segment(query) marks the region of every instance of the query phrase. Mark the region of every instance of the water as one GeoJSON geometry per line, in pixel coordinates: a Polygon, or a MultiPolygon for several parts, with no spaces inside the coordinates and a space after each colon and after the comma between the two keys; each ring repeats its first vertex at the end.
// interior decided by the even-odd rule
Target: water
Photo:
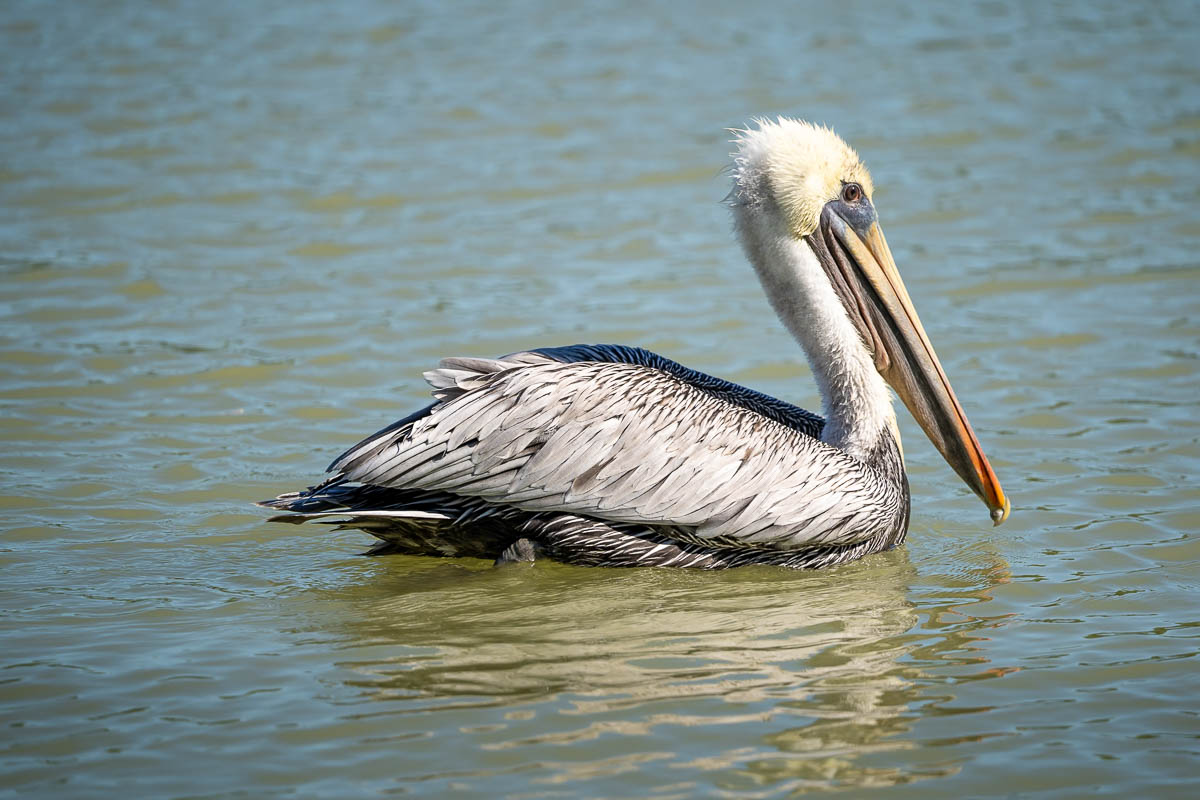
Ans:
{"type": "Polygon", "coordinates": [[[1187,4],[782,4],[493,3],[6,3],[0,13],[0,316],[3,626],[0,684],[0,785],[4,794],[73,797],[144,796],[779,797],[837,788],[862,796],[1189,796],[1200,753],[1197,695],[1198,474],[1200,79],[1195,8],[1187,4]],[[425,400],[420,374],[444,354],[497,354],[539,344],[630,342],[811,407],[818,403],[797,349],[774,320],[732,238],[723,198],[730,127],[779,112],[832,123],[874,170],[880,217],[924,322],[1015,507],[999,529],[903,414],[915,512],[908,546],[821,574],[750,568],[721,574],[580,569],[551,564],[500,571],[478,561],[356,557],[370,537],[269,525],[249,502],[306,484],[344,446],[425,400]]]}

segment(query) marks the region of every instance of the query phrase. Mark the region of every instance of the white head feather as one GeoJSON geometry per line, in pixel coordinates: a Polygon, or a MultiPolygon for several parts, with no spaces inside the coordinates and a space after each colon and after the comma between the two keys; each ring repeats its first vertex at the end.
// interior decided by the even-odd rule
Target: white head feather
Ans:
{"type": "Polygon", "coordinates": [[[857,182],[869,198],[874,189],[869,175],[855,151],[828,128],[782,117],[778,121],[756,120],[756,127],[735,132],[738,152],[734,154],[732,205],[740,239],[777,314],[806,352],[822,397],[826,423],[822,440],[852,455],[862,456],[874,448],[884,427],[890,427],[899,439],[889,390],[806,238],[817,230],[824,205],[840,196],[844,183],[857,182]]]}
{"type": "Polygon", "coordinates": [[[734,131],[738,151],[733,154],[734,196],[739,204],[756,205],[773,201],[779,206],[792,233],[798,238],[809,235],[816,230],[822,209],[826,203],[839,197],[843,184],[854,182],[860,184],[868,198],[873,197],[873,186],[870,176],[857,153],[829,128],[782,116],[776,121],[759,119],[754,121],[757,127],[734,131]]]}

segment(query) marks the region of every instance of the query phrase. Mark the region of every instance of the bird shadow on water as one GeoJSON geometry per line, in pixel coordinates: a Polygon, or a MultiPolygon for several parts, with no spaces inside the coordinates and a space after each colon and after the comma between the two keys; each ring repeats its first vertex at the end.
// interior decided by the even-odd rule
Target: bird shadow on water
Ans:
{"type": "Polygon", "coordinates": [[[907,781],[957,772],[956,764],[912,764],[886,754],[913,749],[913,721],[953,700],[953,682],[938,674],[942,666],[986,662],[971,645],[990,621],[973,619],[959,609],[989,599],[992,587],[1007,580],[1007,565],[976,563],[950,576],[922,576],[903,548],[830,570],[806,572],[761,566],[714,572],[661,569],[600,569],[543,563],[495,569],[481,562],[400,557],[373,560],[374,578],[362,584],[305,592],[311,623],[332,639],[345,701],[358,714],[431,715],[470,712],[470,718],[492,731],[478,745],[482,751],[574,745],[608,736],[640,737],[669,735],[675,747],[665,757],[676,767],[718,772],[726,786],[856,785],[907,781]],[[722,735],[690,737],[715,726],[722,735]]]}

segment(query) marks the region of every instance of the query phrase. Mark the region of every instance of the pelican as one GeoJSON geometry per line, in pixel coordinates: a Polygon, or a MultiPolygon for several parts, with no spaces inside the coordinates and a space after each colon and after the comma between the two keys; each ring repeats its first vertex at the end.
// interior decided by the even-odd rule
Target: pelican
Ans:
{"type": "Polygon", "coordinates": [[[546,558],[578,565],[725,568],[757,563],[804,569],[831,566],[903,544],[909,524],[910,495],[890,385],[952,469],[988,507],[995,525],[1005,521],[1011,508],[924,331],[878,223],[870,175],[854,150],[828,128],[789,118],[758,120],[736,133],[730,206],[741,243],[777,315],[805,352],[821,396],[823,416],[697,371],[640,348],[608,344],[541,348],[496,358],[447,358],[425,375],[436,401],[363,440],[333,461],[327,481],[259,504],[286,513],[270,519],[285,522],[323,521],[367,531],[380,540],[368,554],[398,553],[487,558],[504,563],[546,558]]]}

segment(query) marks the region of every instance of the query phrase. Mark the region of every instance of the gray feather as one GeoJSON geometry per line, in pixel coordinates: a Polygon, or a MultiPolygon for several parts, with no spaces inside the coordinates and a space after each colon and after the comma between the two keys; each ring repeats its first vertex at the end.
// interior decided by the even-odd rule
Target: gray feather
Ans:
{"type": "Polygon", "coordinates": [[[389,429],[355,447],[335,465],[342,480],[389,488],[456,493],[533,512],[569,513],[619,523],[686,526],[700,540],[736,540],[785,548],[804,548],[816,543],[850,545],[873,536],[881,523],[863,523],[853,510],[878,503],[883,481],[849,456],[814,439],[820,419],[775,400],[682,368],[645,351],[564,348],[507,355],[500,359],[449,358],[426,376],[442,400],[409,424],[389,429]],[[572,354],[593,355],[596,361],[563,361],[572,354]],[[852,472],[854,481],[830,482],[830,476],[852,472]]]}

